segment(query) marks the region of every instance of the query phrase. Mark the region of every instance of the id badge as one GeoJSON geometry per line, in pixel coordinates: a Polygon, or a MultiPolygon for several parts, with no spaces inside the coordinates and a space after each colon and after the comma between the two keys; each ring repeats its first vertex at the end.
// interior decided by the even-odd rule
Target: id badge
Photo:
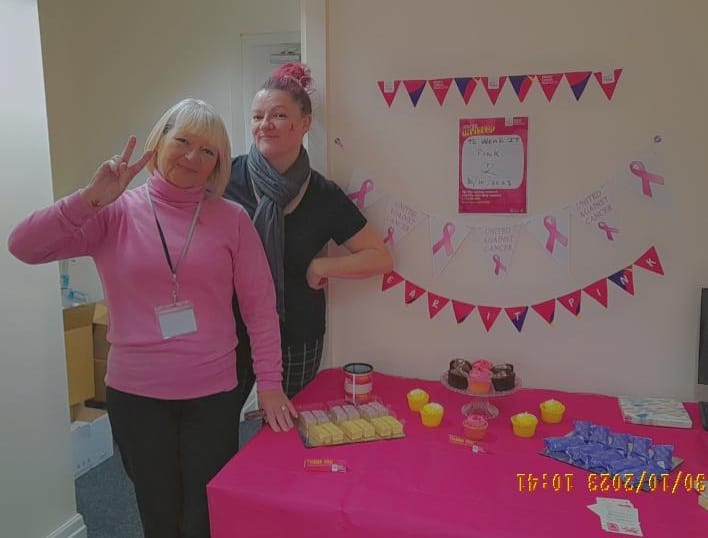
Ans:
{"type": "Polygon", "coordinates": [[[181,301],[177,303],[163,306],[159,306],[155,308],[156,315],[163,339],[168,339],[176,336],[188,334],[196,332],[197,328],[194,310],[194,305],[189,301],[181,301]]]}

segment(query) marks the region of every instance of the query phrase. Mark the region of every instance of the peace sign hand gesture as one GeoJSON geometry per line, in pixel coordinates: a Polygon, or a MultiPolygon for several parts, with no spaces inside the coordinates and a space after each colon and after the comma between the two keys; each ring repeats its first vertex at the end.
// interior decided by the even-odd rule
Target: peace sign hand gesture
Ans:
{"type": "Polygon", "coordinates": [[[95,208],[103,208],[119,198],[132,180],[144,167],[153,155],[153,151],[146,151],[140,159],[132,165],[128,164],[136,145],[136,137],[131,135],[121,155],[116,155],[101,164],[94,174],[89,184],[81,193],[82,198],[90,205],[95,208]]]}

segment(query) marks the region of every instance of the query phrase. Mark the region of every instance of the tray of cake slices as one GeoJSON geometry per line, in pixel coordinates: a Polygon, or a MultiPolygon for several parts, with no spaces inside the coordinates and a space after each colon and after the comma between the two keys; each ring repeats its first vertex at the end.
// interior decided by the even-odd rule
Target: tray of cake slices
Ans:
{"type": "Polygon", "coordinates": [[[384,440],[399,439],[405,437],[404,428],[404,422],[396,418],[391,409],[378,400],[356,405],[341,400],[326,403],[297,406],[298,416],[296,423],[297,429],[306,447],[316,447],[360,443],[384,440]]]}

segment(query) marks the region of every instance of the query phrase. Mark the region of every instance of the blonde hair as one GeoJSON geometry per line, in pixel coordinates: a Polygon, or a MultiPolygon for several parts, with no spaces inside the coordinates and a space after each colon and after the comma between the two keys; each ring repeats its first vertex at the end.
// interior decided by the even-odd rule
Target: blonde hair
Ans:
{"type": "Polygon", "coordinates": [[[188,129],[206,138],[217,148],[218,156],[214,169],[208,179],[208,197],[220,197],[224,192],[230,178],[231,166],[231,148],[229,138],[223,120],[211,105],[202,100],[191,98],[187,98],[174,105],[164,113],[154,126],[148,136],[145,146],[145,150],[155,150],[152,157],[146,166],[151,173],[156,170],[157,149],[163,137],[173,129],[188,129]]]}

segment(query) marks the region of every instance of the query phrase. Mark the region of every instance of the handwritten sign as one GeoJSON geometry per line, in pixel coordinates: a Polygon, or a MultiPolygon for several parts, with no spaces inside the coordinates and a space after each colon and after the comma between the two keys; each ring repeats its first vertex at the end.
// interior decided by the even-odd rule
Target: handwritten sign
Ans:
{"type": "Polygon", "coordinates": [[[459,126],[459,193],[458,204],[460,213],[526,213],[526,187],[528,118],[523,117],[510,118],[461,119],[459,126]]]}

